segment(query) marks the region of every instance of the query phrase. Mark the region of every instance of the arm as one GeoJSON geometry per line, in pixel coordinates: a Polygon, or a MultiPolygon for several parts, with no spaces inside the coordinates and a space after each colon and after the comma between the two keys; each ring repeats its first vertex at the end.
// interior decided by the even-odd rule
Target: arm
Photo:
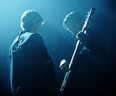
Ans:
{"type": "Polygon", "coordinates": [[[102,60],[106,55],[106,54],[104,42],[102,35],[99,33],[93,32],[89,27],[86,31],[86,33],[81,33],[81,32],[78,34],[76,35],[80,38],[78,38],[81,42],[81,43],[85,45],[88,50],[89,48],[89,50],[93,55],[99,59],[101,58],[102,60]]]}
{"type": "Polygon", "coordinates": [[[11,94],[14,96],[13,81],[13,60],[12,47],[10,47],[9,54],[9,69],[10,81],[10,89],[11,87],[10,91],[11,89],[11,94]]]}

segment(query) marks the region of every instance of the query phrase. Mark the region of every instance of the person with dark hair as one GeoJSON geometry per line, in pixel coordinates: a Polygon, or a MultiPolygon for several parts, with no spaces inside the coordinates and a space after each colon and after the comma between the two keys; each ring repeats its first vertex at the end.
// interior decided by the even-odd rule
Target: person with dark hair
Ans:
{"type": "Polygon", "coordinates": [[[44,22],[43,18],[39,15],[39,13],[33,10],[28,10],[24,12],[21,17],[21,23],[20,25],[23,31],[18,35],[12,44],[10,48],[10,82],[12,94],[14,96],[53,96],[55,93],[55,75],[53,63],[51,57],[50,57],[44,44],[44,42],[42,38],[39,34],[40,29],[44,22]]]}
{"type": "MultiPolygon", "coordinates": [[[[105,83],[104,81],[106,77],[105,78],[104,67],[105,63],[107,66],[107,53],[105,48],[103,38],[102,40],[102,35],[98,33],[93,31],[90,27],[86,27],[88,28],[83,32],[81,32],[81,30],[83,26],[83,19],[81,15],[78,13],[73,11],[66,15],[66,16],[63,21],[63,27],[67,30],[71,32],[75,36],[77,40],[80,40],[80,45],[78,46],[79,50],[78,54],[75,56],[73,64],[71,68],[71,72],[67,81],[64,91],[64,96],[101,96],[107,94],[107,91],[105,94],[105,83]],[[84,47],[81,47],[82,46],[84,47]]],[[[60,67],[60,68],[68,70],[67,69],[68,63],[65,61],[60,67]]]]}

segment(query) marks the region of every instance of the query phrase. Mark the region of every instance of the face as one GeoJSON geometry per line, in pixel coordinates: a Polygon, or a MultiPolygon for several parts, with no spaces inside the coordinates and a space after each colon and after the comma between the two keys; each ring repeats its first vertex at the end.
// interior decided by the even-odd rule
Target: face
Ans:
{"type": "Polygon", "coordinates": [[[66,24],[66,29],[72,33],[72,34],[77,35],[78,32],[81,31],[82,27],[82,24],[79,22],[71,22],[66,24]]]}

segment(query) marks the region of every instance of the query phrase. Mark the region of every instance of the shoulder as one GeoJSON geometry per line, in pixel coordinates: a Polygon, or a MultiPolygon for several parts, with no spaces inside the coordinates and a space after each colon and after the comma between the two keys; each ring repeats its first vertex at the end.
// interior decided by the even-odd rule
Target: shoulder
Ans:
{"type": "Polygon", "coordinates": [[[34,43],[34,45],[39,44],[39,45],[42,44],[43,46],[44,43],[43,38],[38,34],[32,34],[29,38],[29,40],[27,41],[34,43]]]}
{"type": "Polygon", "coordinates": [[[24,40],[33,39],[42,39],[42,38],[39,34],[27,32],[23,34],[20,36],[20,39],[26,39],[24,40]]]}
{"type": "Polygon", "coordinates": [[[34,33],[30,35],[29,39],[34,40],[43,40],[41,36],[38,34],[34,33]]]}
{"type": "Polygon", "coordinates": [[[23,34],[20,36],[20,41],[21,45],[27,43],[32,43],[30,42],[34,43],[32,42],[36,43],[39,42],[43,42],[43,39],[42,38],[39,34],[27,32],[23,34]]]}

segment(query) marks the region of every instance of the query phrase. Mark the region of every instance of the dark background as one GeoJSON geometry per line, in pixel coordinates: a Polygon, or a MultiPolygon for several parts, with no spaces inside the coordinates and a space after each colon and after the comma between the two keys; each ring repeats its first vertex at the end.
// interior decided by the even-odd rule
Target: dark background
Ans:
{"type": "Polygon", "coordinates": [[[115,79],[115,62],[116,58],[115,54],[116,52],[115,48],[116,42],[116,31],[115,33],[116,27],[116,11],[115,13],[116,5],[115,0],[15,0],[1,0],[0,3],[0,95],[6,96],[4,95],[9,92],[9,74],[8,55],[8,51],[11,44],[15,38],[19,33],[21,30],[19,24],[20,26],[20,17],[23,12],[29,9],[37,10],[46,21],[46,23],[41,30],[41,33],[40,33],[43,37],[44,41],[49,53],[53,60],[56,74],[56,78],[58,82],[59,87],[60,86],[64,76],[64,72],[61,72],[58,67],[61,60],[65,58],[68,62],[69,61],[73,52],[75,46],[76,40],[74,36],[70,33],[67,31],[63,29],[62,24],[63,19],[65,15],[72,11],[76,11],[79,12],[85,19],[87,13],[92,7],[96,8],[96,11],[94,15],[92,23],[92,27],[96,32],[100,32],[103,36],[103,40],[105,41],[105,47],[109,56],[110,57],[112,62],[111,65],[110,70],[109,67],[107,68],[109,73],[113,77],[110,79],[115,79]]]}

